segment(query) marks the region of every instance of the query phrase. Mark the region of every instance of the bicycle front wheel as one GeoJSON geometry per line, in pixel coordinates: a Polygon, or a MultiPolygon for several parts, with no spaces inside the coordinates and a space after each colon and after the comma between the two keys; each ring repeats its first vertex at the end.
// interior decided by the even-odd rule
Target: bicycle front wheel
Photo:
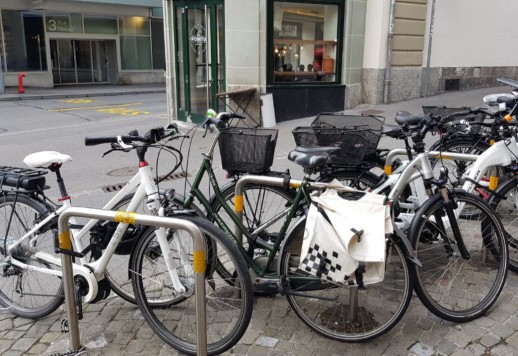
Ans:
{"type": "Polygon", "coordinates": [[[507,244],[509,249],[509,269],[514,272],[518,272],[518,179],[514,175],[512,178],[502,183],[499,187],[495,194],[491,196],[489,203],[494,208],[502,223],[505,231],[507,244]]]}
{"type": "Polygon", "coordinates": [[[301,222],[287,240],[287,246],[283,252],[281,263],[282,272],[287,281],[286,297],[293,310],[305,324],[317,332],[329,338],[341,341],[352,342],[364,342],[383,335],[396,325],[404,314],[411,300],[413,280],[413,271],[409,264],[403,245],[395,238],[391,237],[386,240],[386,259],[384,269],[384,278],[381,282],[365,285],[365,289],[360,289],[356,286],[344,285],[312,278],[298,268],[305,224],[301,222]]]}
{"type": "MultiPolygon", "coordinates": [[[[26,195],[5,194],[0,196],[0,247],[0,304],[4,307],[9,307],[11,312],[18,316],[31,319],[41,318],[55,311],[64,302],[64,291],[61,277],[17,266],[5,258],[5,248],[20,238],[36,225],[38,220],[50,212],[48,207],[42,202],[32,199],[26,195]],[[10,219],[11,223],[8,229],[10,219]]],[[[42,229],[22,242],[18,247],[11,251],[12,258],[31,267],[50,269],[59,269],[61,268],[34,256],[37,251],[43,251],[58,257],[54,252],[54,234],[58,233],[53,228],[45,231],[42,229]]]]}
{"type": "Polygon", "coordinates": [[[416,276],[414,288],[421,301],[435,315],[448,321],[461,322],[469,321],[481,316],[488,311],[497,299],[505,283],[508,264],[508,251],[501,223],[489,205],[479,197],[460,191],[453,191],[451,198],[457,207],[455,214],[461,217],[456,219],[460,234],[469,256],[462,256],[452,230],[452,225],[447,218],[444,199],[438,194],[427,200],[417,213],[410,227],[409,238],[423,267],[414,265],[416,276]],[[462,214],[460,210],[468,209],[475,214],[462,214]]]}
{"type": "MultiPolygon", "coordinates": [[[[168,238],[170,256],[182,282],[188,291],[182,296],[184,300],[176,305],[158,305],[149,301],[180,299],[172,297],[176,293],[172,288],[168,270],[153,229],[151,231],[140,239],[132,257],[130,270],[137,303],[145,319],[158,336],[175,349],[190,355],[196,355],[196,313],[194,293],[194,278],[191,262],[188,267],[180,264],[187,258],[192,261],[193,255],[193,240],[191,235],[182,230],[170,230],[168,238]]],[[[207,244],[206,262],[207,268],[205,273],[206,287],[207,352],[211,355],[221,354],[236,344],[247,329],[252,314],[252,282],[245,263],[236,247],[223,232],[204,218],[184,215],[179,217],[195,224],[205,236],[207,244]],[[226,281],[219,274],[215,273],[216,257],[219,250],[225,251],[226,265],[232,264],[232,281],[226,281]]]]}

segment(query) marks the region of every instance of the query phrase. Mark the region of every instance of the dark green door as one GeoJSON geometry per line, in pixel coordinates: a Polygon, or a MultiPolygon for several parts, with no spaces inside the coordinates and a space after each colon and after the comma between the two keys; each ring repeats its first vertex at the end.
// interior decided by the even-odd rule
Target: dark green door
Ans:
{"type": "Polygon", "coordinates": [[[218,102],[216,94],[223,91],[225,79],[224,72],[225,67],[224,60],[224,24],[223,1],[217,0],[204,3],[175,2],[176,24],[176,31],[177,87],[178,118],[183,121],[201,122],[208,109],[218,110],[220,106],[218,102]]]}

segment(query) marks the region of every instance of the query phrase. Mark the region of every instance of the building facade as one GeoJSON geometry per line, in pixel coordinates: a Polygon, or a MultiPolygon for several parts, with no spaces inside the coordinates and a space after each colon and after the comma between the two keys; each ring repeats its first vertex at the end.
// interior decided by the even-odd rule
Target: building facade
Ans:
{"type": "MultiPolygon", "coordinates": [[[[174,111],[181,120],[199,121],[208,108],[224,110],[229,98],[220,94],[253,89],[256,93],[272,95],[277,121],[311,116],[323,111],[338,111],[364,103],[378,104],[457,90],[496,85],[496,77],[518,78],[518,46],[513,46],[518,36],[511,28],[514,13],[518,10],[518,2],[509,0],[355,0],[175,0],[2,0],[0,7],[1,16],[0,53],[6,86],[16,85],[19,72],[27,72],[27,86],[48,86],[88,83],[132,84],[168,82],[173,94],[174,111]]],[[[248,108],[255,116],[259,111],[259,95],[257,95],[248,108]]]]}

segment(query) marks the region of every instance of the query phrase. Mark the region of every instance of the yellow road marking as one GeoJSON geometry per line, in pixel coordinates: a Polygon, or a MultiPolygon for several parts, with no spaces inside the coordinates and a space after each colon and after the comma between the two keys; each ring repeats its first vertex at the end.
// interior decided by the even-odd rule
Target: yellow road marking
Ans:
{"type": "Polygon", "coordinates": [[[149,112],[144,111],[130,110],[123,108],[117,107],[119,108],[109,108],[96,110],[99,112],[105,112],[113,114],[119,114],[123,116],[134,116],[142,114],[149,114],[149,112]]]}
{"type": "Polygon", "coordinates": [[[67,99],[59,100],[59,102],[61,102],[77,104],[85,103],[98,102],[98,100],[90,99],[79,98],[77,99],[67,99]]]}
{"type": "Polygon", "coordinates": [[[86,110],[90,109],[94,110],[108,108],[122,107],[133,106],[143,104],[143,102],[136,102],[138,103],[133,103],[121,104],[113,105],[93,106],[87,106],[71,108],[55,109],[50,109],[47,111],[54,112],[62,112],[80,110],[86,110]]]}

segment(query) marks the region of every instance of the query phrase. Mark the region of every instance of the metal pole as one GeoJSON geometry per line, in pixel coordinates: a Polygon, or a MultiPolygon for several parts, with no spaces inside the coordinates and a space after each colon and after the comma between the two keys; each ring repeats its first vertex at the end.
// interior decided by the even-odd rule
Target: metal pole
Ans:
{"type": "Polygon", "coordinates": [[[166,70],[165,76],[166,84],[167,107],[168,119],[168,123],[171,123],[177,120],[176,85],[176,69],[174,33],[174,22],[172,18],[172,4],[173,0],[163,0],[164,31],[165,48],[166,70]]]}
{"type": "Polygon", "coordinates": [[[427,64],[426,68],[425,85],[424,84],[425,88],[424,96],[427,97],[428,95],[429,77],[430,63],[432,44],[433,29],[434,25],[435,5],[436,0],[433,0],[432,5],[430,21],[429,32],[428,43],[427,64]]]}
{"type": "MultiPolygon", "coordinates": [[[[205,247],[203,235],[197,226],[193,222],[175,218],[163,217],[124,212],[119,212],[97,209],[71,207],[63,211],[58,220],[58,249],[71,252],[72,247],[68,222],[71,217],[84,217],[93,219],[169,228],[186,230],[194,239],[194,261],[196,310],[197,334],[197,355],[207,356],[206,318],[205,287],[205,247]]],[[[63,280],[65,291],[66,308],[70,334],[70,347],[72,351],[80,350],[81,346],[75,301],[72,259],[71,255],[63,254],[62,258],[63,280]]]]}

